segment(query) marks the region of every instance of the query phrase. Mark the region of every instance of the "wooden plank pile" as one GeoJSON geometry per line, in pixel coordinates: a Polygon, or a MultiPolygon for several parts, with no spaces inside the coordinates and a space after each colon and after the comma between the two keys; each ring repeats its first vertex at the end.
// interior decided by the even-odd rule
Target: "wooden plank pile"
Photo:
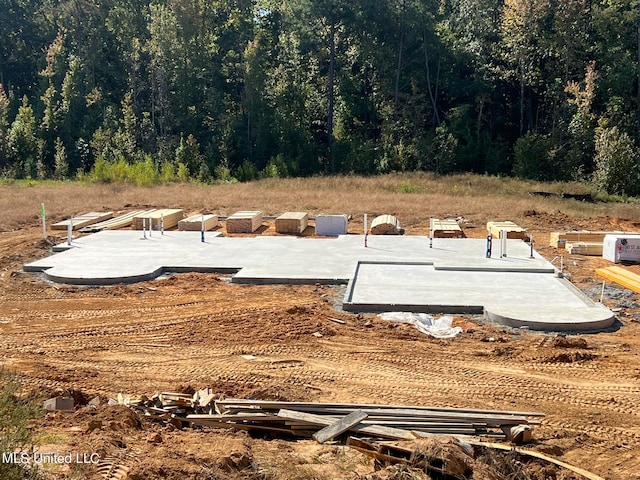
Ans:
{"type": "Polygon", "coordinates": [[[308,212],[286,212],[275,219],[275,229],[277,233],[290,234],[300,234],[308,227],[308,212]]]}
{"type": "Polygon", "coordinates": [[[145,225],[148,230],[150,228],[160,230],[161,223],[163,223],[165,229],[169,229],[175,227],[184,215],[184,211],[181,209],[159,209],[150,212],[138,215],[133,218],[132,228],[135,230],[142,230],[145,225]]]}
{"type": "Polygon", "coordinates": [[[486,223],[487,231],[491,234],[493,238],[499,239],[502,231],[506,231],[507,239],[521,239],[523,240],[527,238],[526,230],[522,228],[513,222],[509,221],[491,221],[486,223]]]}
{"type": "Polygon", "coordinates": [[[605,279],[610,280],[635,292],[640,294],[640,275],[634,273],[622,267],[614,266],[609,267],[596,269],[597,274],[605,279]]]}
{"type": "Polygon", "coordinates": [[[314,438],[321,443],[349,432],[380,439],[408,440],[434,435],[470,435],[512,440],[509,433],[515,425],[530,431],[530,425],[538,424],[542,413],[436,407],[363,404],[287,402],[241,399],[229,399],[214,401],[212,390],[201,390],[193,395],[170,393],[155,394],[151,399],[123,402],[158,420],[175,423],[266,432],[304,438],[314,438]]]}
{"type": "MultiPolygon", "coordinates": [[[[624,235],[626,232],[618,231],[585,231],[553,232],[550,235],[550,246],[556,248],[563,248],[571,254],[576,254],[592,256],[603,256],[603,249],[604,239],[606,235],[624,235]]],[[[634,235],[636,234],[627,232],[625,234],[634,235]]]]}
{"type": "Polygon", "coordinates": [[[455,219],[437,219],[433,218],[430,220],[431,230],[434,238],[464,238],[464,233],[455,219]]]}
{"type": "Polygon", "coordinates": [[[127,227],[131,225],[135,217],[143,215],[147,215],[156,210],[157,209],[150,209],[148,210],[138,210],[131,212],[103,221],[85,227],[80,230],[83,233],[92,233],[104,230],[112,230],[127,227]]]}
{"type": "Polygon", "coordinates": [[[391,215],[381,215],[374,218],[371,224],[370,233],[373,235],[395,235],[401,233],[400,224],[398,220],[395,216],[391,215]]]}
{"type": "Polygon", "coordinates": [[[218,215],[212,214],[197,214],[181,220],[178,223],[178,229],[181,231],[200,231],[204,228],[204,231],[209,231],[219,226],[218,215]]]}
{"type": "Polygon", "coordinates": [[[78,230],[84,227],[113,218],[114,212],[89,212],[63,221],[52,224],[51,227],[54,230],[67,230],[70,224],[72,224],[72,230],[78,230]]]}
{"type": "Polygon", "coordinates": [[[253,233],[262,225],[263,215],[261,211],[239,211],[228,217],[226,221],[226,229],[227,233],[253,233]]]}

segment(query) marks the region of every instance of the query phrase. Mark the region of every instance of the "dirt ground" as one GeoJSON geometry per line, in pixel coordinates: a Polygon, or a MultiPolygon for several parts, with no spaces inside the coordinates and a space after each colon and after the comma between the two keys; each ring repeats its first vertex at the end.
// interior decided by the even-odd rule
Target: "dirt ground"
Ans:
{"type": "MultiPolygon", "coordinates": [[[[82,403],[98,395],[103,400],[99,407],[81,407],[73,414],[53,413],[33,423],[40,451],[100,453],[101,464],[45,465],[50,478],[95,478],[170,479],[333,479],[416,478],[396,467],[374,473],[373,460],[346,447],[275,438],[255,438],[243,432],[200,429],[179,430],[146,421],[124,407],[104,405],[120,392],[133,396],[212,387],[220,395],[266,399],[448,406],[545,412],[546,416],[534,430],[533,448],[612,480],[640,480],[640,296],[608,282],[603,303],[618,312],[620,323],[613,331],[564,337],[483,324],[481,317],[457,315],[454,323],[463,327],[465,332],[452,340],[431,339],[408,326],[387,323],[370,314],[353,315],[337,309],[344,290],[330,286],[234,286],[223,275],[183,274],[136,284],[94,288],[82,288],[46,283],[40,276],[21,272],[25,262],[51,254],[36,223],[18,230],[0,232],[0,363],[21,375],[26,389],[43,396],[70,392],[82,403]],[[88,422],[99,419],[102,427],[91,429],[88,422]]],[[[538,251],[550,260],[562,254],[565,271],[579,288],[598,301],[602,284],[593,270],[610,263],[600,258],[572,255],[548,246],[549,232],[579,228],[638,230],[640,223],[607,218],[567,219],[562,214],[529,213],[522,225],[541,233],[535,238],[538,251]]],[[[577,478],[539,463],[523,478],[577,478]]],[[[479,238],[487,235],[481,225],[467,224],[466,235],[479,238]]],[[[427,233],[428,220],[407,230],[408,235],[427,233]]],[[[358,233],[363,227],[354,221],[349,228],[358,233]]],[[[482,476],[480,469],[472,478],[515,478],[482,476]]],[[[273,233],[271,225],[262,235],[273,233]]]]}

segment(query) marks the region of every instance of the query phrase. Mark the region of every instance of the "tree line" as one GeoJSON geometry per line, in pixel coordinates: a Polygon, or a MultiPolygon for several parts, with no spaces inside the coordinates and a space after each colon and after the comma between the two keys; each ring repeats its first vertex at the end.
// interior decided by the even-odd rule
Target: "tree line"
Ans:
{"type": "Polygon", "coordinates": [[[115,179],[135,168],[157,179],[248,180],[260,177],[425,170],[443,174],[459,171],[516,176],[540,180],[575,180],[591,182],[609,194],[640,195],[639,141],[640,135],[639,74],[640,3],[636,0],[173,0],[0,0],[0,175],[10,178],[73,178],[89,174],[100,179],[115,179]]]}

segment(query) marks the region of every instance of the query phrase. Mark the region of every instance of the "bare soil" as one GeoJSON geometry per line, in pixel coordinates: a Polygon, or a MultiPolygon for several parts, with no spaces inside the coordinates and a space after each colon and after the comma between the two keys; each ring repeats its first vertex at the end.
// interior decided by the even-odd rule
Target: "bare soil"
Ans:
{"type": "MultiPolygon", "coordinates": [[[[139,417],[125,407],[104,405],[120,392],[133,396],[211,387],[223,397],[444,406],[540,411],[547,415],[534,431],[533,448],[612,480],[640,480],[640,295],[608,283],[603,303],[618,312],[620,324],[609,332],[563,336],[485,325],[480,317],[454,316],[465,332],[452,340],[435,340],[407,326],[387,323],[370,314],[353,315],[337,309],[343,292],[336,286],[232,286],[224,276],[190,273],[137,284],[94,288],[82,288],[46,283],[40,276],[21,272],[23,263],[50,254],[50,246],[43,240],[36,220],[0,234],[0,364],[20,374],[26,390],[42,398],[65,391],[84,403],[98,395],[102,400],[100,407],[82,406],[73,414],[54,413],[34,422],[33,428],[40,451],[100,453],[101,464],[48,465],[45,471],[53,478],[94,478],[167,479],[327,479],[422,478],[392,467],[376,472],[372,460],[344,446],[249,435],[244,432],[164,427],[139,417]],[[329,318],[343,319],[344,326],[329,318]]],[[[573,255],[548,246],[549,232],[579,228],[594,230],[638,230],[638,219],[572,218],[559,213],[517,212],[516,222],[536,232],[537,251],[549,259],[562,255],[566,274],[593,299],[600,300],[602,283],[593,270],[609,264],[601,258],[573,255]]],[[[543,463],[524,463],[510,456],[501,461],[527,471],[527,478],[581,478],[543,463]]],[[[465,230],[468,236],[480,238],[486,235],[480,215],[465,230]]],[[[406,235],[426,234],[428,218],[408,227],[406,235]]],[[[484,471],[489,461],[470,478],[516,478],[484,471]]],[[[349,228],[355,233],[363,229],[356,219],[349,228]]],[[[262,235],[273,234],[273,225],[267,223],[262,235]]]]}

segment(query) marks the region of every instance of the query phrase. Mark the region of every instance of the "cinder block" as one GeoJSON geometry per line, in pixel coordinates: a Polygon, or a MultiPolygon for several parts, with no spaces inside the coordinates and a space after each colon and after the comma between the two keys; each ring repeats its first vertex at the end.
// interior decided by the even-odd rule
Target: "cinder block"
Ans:
{"type": "Polygon", "coordinates": [[[339,215],[317,215],[315,222],[315,231],[317,235],[335,236],[347,234],[348,218],[346,214],[341,214],[339,215]]]}
{"type": "Polygon", "coordinates": [[[64,397],[58,396],[44,401],[43,408],[48,411],[53,411],[74,412],[74,402],[73,398],[69,397],[64,397]]]}

